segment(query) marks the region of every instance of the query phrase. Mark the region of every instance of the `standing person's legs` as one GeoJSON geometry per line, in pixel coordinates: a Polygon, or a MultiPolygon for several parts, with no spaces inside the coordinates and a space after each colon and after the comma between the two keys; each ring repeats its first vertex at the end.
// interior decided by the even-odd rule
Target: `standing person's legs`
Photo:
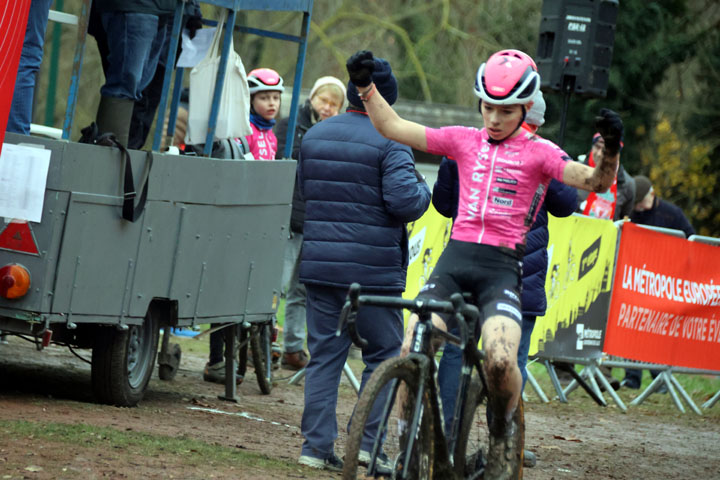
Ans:
{"type": "MultiPolygon", "coordinates": [[[[459,347],[446,342],[438,368],[438,382],[442,404],[442,411],[446,433],[449,433],[451,428],[454,414],[455,402],[459,385],[462,362],[462,351],[459,347]]],[[[457,335],[457,330],[453,329],[450,333],[457,335]]]]}
{"type": "Polygon", "coordinates": [[[50,7],[53,0],[32,0],[30,6],[27,25],[17,74],[13,97],[7,125],[6,131],[23,134],[30,134],[36,77],[42,62],[44,41],[50,7]]]}
{"type": "Polygon", "coordinates": [[[134,102],[141,98],[142,91],[152,77],[159,53],[152,49],[161,47],[155,43],[159,40],[159,17],[154,15],[135,13],[103,12],[101,16],[103,27],[106,34],[109,51],[107,59],[106,82],[101,88],[101,100],[96,117],[99,133],[113,132],[121,144],[127,145],[134,102]]]}
{"type": "MultiPolygon", "coordinates": [[[[402,310],[368,306],[363,306],[358,313],[357,323],[358,333],[368,341],[368,345],[362,352],[365,368],[362,375],[360,393],[361,393],[372,374],[383,361],[399,355],[403,337],[403,319],[402,310]]],[[[389,392],[385,392],[385,396],[379,396],[374,408],[365,424],[365,430],[360,450],[370,451],[374,442],[382,413],[381,409],[385,402],[383,400],[389,392]]],[[[390,294],[379,292],[364,292],[370,295],[377,295],[400,296],[400,293],[390,294]]]]}
{"type": "Polygon", "coordinates": [[[166,62],[171,38],[170,33],[172,22],[165,17],[161,17],[158,28],[158,32],[152,46],[159,45],[159,56],[155,59],[148,57],[148,64],[144,67],[142,84],[146,81],[146,77],[151,69],[154,73],[142,91],[142,98],[136,101],[134,105],[129,135],[128,148],[135,149],[141,149],[145,144],[160,102],[166,67],[166,62]],[[153,62],[156,66],[152,67],[153,62]]]}
{"type": "Polygon", "coordinates": [[[305,405],[302,417],[301,430],[304,437],[301,453],[301,464],[307,458],[324,460],[334,457],[334,442],[337,437],[337,423],[336,410],[339,384],[351,341],[347,335],[335,336],[337,323],[346,295],[345,289],[307,285],[307,311],[308,347],[311,357],[306,369],[304,397],[305,405]]]}
{"type": "Polygon", "coordinates": [[[307,358],[303,349],[306,336],[306,288],[299,280],[299,269],[303,235],[293,231],[286,247],[284,276],[288,277],[284,285],[288,285],[285,308],[285,321],[283,329],[283,354],[282,365],[297,370],[304,368],[307,364],[307,358]]]}
{"type": "Polygon", "coordinates": [[[530,342],[536,319],[536,316],[523,314],[521,329],[521,337],[518,349],[518,356],[517,361],[522,377],[522,388],[523,391],[528,377],[527,370],[528,357],[530,342]]]}

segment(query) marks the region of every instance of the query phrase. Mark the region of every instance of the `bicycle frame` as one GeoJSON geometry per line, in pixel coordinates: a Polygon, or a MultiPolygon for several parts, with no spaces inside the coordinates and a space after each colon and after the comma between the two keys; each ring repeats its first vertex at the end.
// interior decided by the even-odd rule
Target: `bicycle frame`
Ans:
{"type": "MultiPolygon", "coordinates": [[[[424,413],[423,397],[430,388],[430,403],[435,421],[435,431],[440,433],[434,440],[438,449],[437,462],[452,467],[456,445],[467,393],[472,377],[472,369],[476,368],[484,388],[486,388],[485,380],[481,368],[483,353],[477,349],[474,337],[468,331],[468,326],[476,327],[479,315],[477,308],[464,302],[462,294],[453,295],[450,302],[410,300],[394,297],[360,295],[360,286],[354,283],[350,288],[347,300],[340,317],[337,333],[339,335],[345,324],[354,343],[362,348],[368,344],[358,333],[356,327],[356,313],[361,305],[371,305],[392,308],[404,308],[418,314],[419,319],[415,326],[407,358],[417,364],[419,381],[415,393],[416,401],[410,422],[407,428],[410,433],[405,450],[405,458],[410,458],[415,445],[418,429],[424,413]],[[449,436],[446,436],[441,424],[440,405],[438,398],[438,387],[435,380],[436,368],[432,343],[434,338],[440,338],[463,348],[463,365],[460,384],[456,397],[454,418],[449,436]],[[432,319],[432,312],[455,314],[460,332],[458,337],[433,326],[432,319]]],[[[384,441],[389,415],[398,394],[399,383],[394,381],[385,403],[376,438],[371,451],[370,460],[367,469],[369,476],[376,473],[377,456],[384,441]]],[[[409,463],[405,462],[399,478],[407,478],[409,463]]]]}

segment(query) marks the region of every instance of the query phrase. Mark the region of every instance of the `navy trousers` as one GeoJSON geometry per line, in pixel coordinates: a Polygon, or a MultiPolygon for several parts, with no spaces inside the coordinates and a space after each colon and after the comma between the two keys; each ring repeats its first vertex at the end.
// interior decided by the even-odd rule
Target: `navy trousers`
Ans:
{"type": "MultiPolygon", "coordinates": [[[[339,383],[352,341],[346,330],[339,336],[335,335],[339,317],[347,293],[347,289],[306,284],[307,296],[307,343],[311,359],[306,368],[304,397],[305,403],[301,425],[301,430],[304,437],[301,454],[322,459],[330,457],[334,452],[334,443],[337,436],[337,420],[336,411],[339,383]]],[[[358,312],[357,325],[358,331],[370,344],[361,352],[365,366],[361,381],[361,392],[373,372],[381,362],[389,358],[399,355],[403,336],[403,319],[401,310],[364,306],[358,312]]],[[[374,438],[374,432],[369,432],[380,420],[370,418],[367,424],[368,439],[374,438]]],[[[389,293],[363,291],[367,294],[400,296],[400,292],[389,293]]]]}

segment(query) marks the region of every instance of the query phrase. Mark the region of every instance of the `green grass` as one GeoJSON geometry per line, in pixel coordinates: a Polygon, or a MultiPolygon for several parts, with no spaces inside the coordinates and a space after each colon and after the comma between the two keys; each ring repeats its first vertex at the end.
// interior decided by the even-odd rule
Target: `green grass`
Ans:
{"type": "Polygon", "coordinates": [[[112,428],[85,425],[54,423],[37,423],[20,420],[0,420],[0,435],[6,439],[14,437],[31,437],[74,446],[93,448],[122,449],[126,453],[143,457],[161,456],[174,457],[185,465],[198,466],[210,463],[226,466],[235,466],[239,464],[277,473],[281,475],[297,471],[297,466],[259,454],[217,445],[212,445],[184,436],[178,438],[131,431],[119,431],[112,428]]]}

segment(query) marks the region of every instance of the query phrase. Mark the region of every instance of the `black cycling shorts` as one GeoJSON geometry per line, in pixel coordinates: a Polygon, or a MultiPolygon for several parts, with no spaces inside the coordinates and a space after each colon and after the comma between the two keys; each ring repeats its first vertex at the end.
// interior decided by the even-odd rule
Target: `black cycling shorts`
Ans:
{"type": "MultiPolygon", "coordinates": [[[[483,318],[499,315],[511,318],[521,325],[522,321],[520,298],[522,283],[522,264],[518,254],[510,249],[455,240],[451,239],[441,256],[430,277],[416,298],[423,299],[448,300],[454,292],[470,293],[483,318]]],[[[439,314],[446,323],[448,330],[453,330],[456,326],[456,318],[450,314],[439,314]]]]}

